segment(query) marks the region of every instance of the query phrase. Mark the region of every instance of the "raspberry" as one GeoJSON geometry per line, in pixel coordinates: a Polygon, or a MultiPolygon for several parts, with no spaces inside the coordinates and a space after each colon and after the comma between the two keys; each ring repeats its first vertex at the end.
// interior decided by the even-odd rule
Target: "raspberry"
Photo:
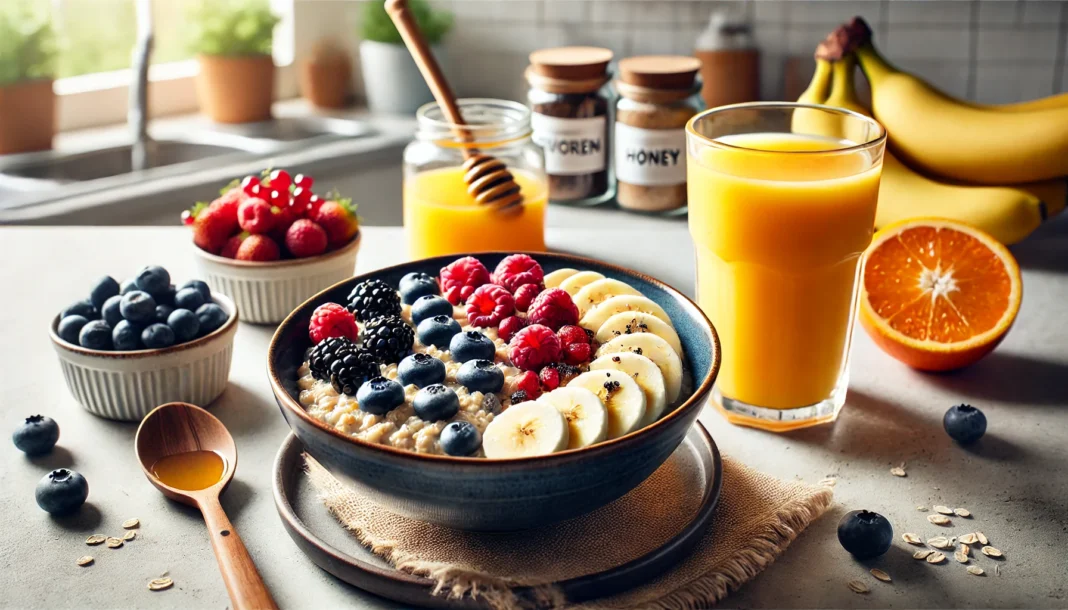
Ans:
{"type": "Polygon", "coordinates": [[[567,364],[578,365],[586,362],[590,360],[592,349],[591,345],[587,343],[574,343],[563,349],[563,359],[567,364]]]}
{"type": "Polygon", "coordinates": [[[358,327],[354,317],[345,307],[336,303],[325,303],[314,310],[309,326],[309,335],[313,343],[317,344],[327,338],[334,337],[344,337],[355,342],[358,336],[358,327]]]}
{"type": "Polygon", "coordinates": [[[526,400],[535,400],[540,396],[541,392],[540,383],[538,375],[532,371],[527,371],[517,376],[514,382],[516,390],[513,395],[522,392],[525,396],[526,400]]]}
{"type": "Polygon", "coordinates": [[[466,300],[474,291],[478,287],[490,282],[490,273],[481,262],[472,257],[464,257],[453,262],[441,269],[439,281],[444,296],[454,305],[458,305],[466,300]]]}
{"type": "Polygon", "coordinates": [[[545,365],[558,360],[561,354],[561,347],[559,339],[548,327],[538,324],[534,324],[519,331],[513,336],[509,344],[509,358],[516,367],[528,371],[536,371],[545,365]]]}
{"type": "Polygon", "coordinates": [[[539,284],[543,282],[544,274],[540,264],[526,254],[513,254],[502,259],[493,273],[493,282],[515,293],[517,289],[526,284],[539,284]]]}
{"type": "Polygon", "coordinates": [[[538,324],[546,326],[554,330],[566,325],[577,325],[579,315],[577,307],[568,293],[560,288],[551,288],[540,293],[531,304],[528,310],[528,316],[532,324],[538,324]]]}
{"type": "Polygon", "coordinates": [[[539,376],[541,383],[546,389],[550,391],[554,390],[560,386],[560,373],[554,366],[546,366],[540,371],[539,376]]]}
{"type": "Polygon", "coordinates": [[[511,340],[514,335],[520,330],[526,326],[526,321],[522,318],[513,315],[508,317],[501,321],[498,330],[498,335],[502,340],[507,342],[511,340]]]}
{"type": "Polygon", "coordinates": [[[517,289],[514,293],[516,309],[523,312],[527,311],[535,297],[543,290],[543,286],[539,284],[524,284],[517,289]]]}
{"type": "Polygon", "coordinates": [[[502,287],[490,283],[476,288],[467,300],[466,309],[469,323],[476,327],[495,327],[515,311],[515,304],[512,295],[502,287]]]}
{"type": "Polygon", "coordinates": [[[562,346],[566,347],[572,344],[579,343],[589,344],[590,340],[585,330],[580,327],[572,325],[568,325],[560,328],[557,333],[561,341],[562,346]]]}

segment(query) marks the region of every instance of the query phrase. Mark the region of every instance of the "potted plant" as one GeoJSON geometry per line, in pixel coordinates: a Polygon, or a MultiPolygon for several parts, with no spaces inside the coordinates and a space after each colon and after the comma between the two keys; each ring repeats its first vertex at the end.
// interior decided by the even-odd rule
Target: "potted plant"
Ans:
{"type": "Polygon", "coordinates": [[[312,105],[322,108],[343,108],[351,102],[352,69],[349,54],[343,46],[334,41],[325,40],[316,43],[308,56],[300,64],[300,86],[302,94],[312,105]]]}
{"type": "MultiPolygon", "coordinates": [[[[420,106],[432,100],[432,96],[400,35],[386,11],[382,1],[372,1],[364,5],[361,23],[360,59],[368,106],[373,111],[408,114],[414,113],[420,106]]],[[[439,43],[451,28],[453,22],[451,13],[433,10],[426,0],[410,0],[409,6],[414,18],[440,62],[442,53],[439,43]]]]}
{"type": "Polygon", "coordinates": [[[55,127],[55,95],[52,88],[57,46],[48,15],[42,11],[34,11],[25,1],[0,6],[0,154],[16,153],[50,149],[55,127]]]}
{"type": "Polygon", "coordinates": [[[191,17],[193,32],[191,45],[198,57],[199,71],[196,83],[200,107],[213,121],[223,123],[240,123],[270,120],[274,89],[275,68],[272,57],[273,29],[280,19],[271,13],[265,0],[213,1],[202,1],[191,17]]]}

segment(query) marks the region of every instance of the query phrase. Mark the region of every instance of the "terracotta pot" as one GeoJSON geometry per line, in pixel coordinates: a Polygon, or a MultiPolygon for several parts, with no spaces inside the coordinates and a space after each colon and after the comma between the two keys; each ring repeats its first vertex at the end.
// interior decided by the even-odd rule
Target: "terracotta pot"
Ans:
{"type": "Polygon", "coordinates": [[[0,86],[0,154],[6,154],[46,150],[52,148],[52,138],[55,130],[56,100],[51,79],[42,79],[0,86]]]}
{"type": "Polygon", "coordinates": [[[347,56],[341,54],[314,58],[301,62],[300,69],[300,86],[302,94],[310,103],[318,107],[329,108],[342,108],[348,106],[351,99],[352,69],[350,60],[347,56]]]}
{"type": "Polygon", "coordinates": [[[199,55],[198,60],[200,68],[197,78],[197,94],[201,109],[211,120],[221,123],[242,123],[270,120],[274,91],[275,68],[271,55],[225,56],[199,55]]]}

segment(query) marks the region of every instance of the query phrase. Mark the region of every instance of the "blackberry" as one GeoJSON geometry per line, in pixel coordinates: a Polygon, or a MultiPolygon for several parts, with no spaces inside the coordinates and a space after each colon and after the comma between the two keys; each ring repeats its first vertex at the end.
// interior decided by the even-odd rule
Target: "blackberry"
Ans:
{"type": "Polygon", "coordinates": [[[357,344],[351,340],[344,337],[331,337],[320,342],[314,347],[309,356],[309,363],[313,377],[322,381],[330,381],[330,365],[339,355],[356,348],[357,344]]]}
{"type": "Polygon", "coordinates": [[[353,313],[358,321],[365,322],[373,320],[377,317],[399,315],[401,311],[400,297],[396,290],[388,284],[379,280],[368,280],[356,286],[349,295],[346,308],[353,313]]]}
{"type": "Polygon", "coordinates": [[[398,316],[392,315],[373,319],[364,326],[363,333],[363,345],[385,364],[394,364],[399,362],[411,351],[414,341],[415,334],[414,329],[398,316]]]}
{"type": "Polygon", "coordinates": [[[370,351],[358,346],[352,341],[343,337],[333,337],[322,341],[313,349],[309,359],[313,376],[318,379],[330,382],[335,391],[354,397],[360,386],[369,379],[379,376],[380,370],[378,361],[370,351]]]}

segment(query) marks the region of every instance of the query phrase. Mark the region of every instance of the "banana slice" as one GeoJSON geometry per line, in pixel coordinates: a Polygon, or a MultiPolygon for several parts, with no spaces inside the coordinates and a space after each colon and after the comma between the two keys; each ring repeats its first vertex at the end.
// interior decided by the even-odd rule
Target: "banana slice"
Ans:
{"type": "Polygon", "coordinates": [[[612,439],[622,436],[637,429],[645,417],[646,407],[645,396],[638,384],[626,374],[617,370],[600,370],[583,373],[573,379],[567,387],[584,388],[594,393],[606,407],[608,415],[608,425],[607,438],[612,439]]]}
{"type": "Polygon", "coordinates": [[[646,412],[640,426],[646,425],[658,419],[663,413],[667,405],[665,379],[659,368],[650,358],[631,352],[622,352],[613,354],[607,354],[596,359],[590,365],[590,370],[617,370],[623,372],[635,381],[643,391],[646,401],[646,412]]]}
{"type": "Polygon", "coordinates": [[[544,285],[546,289],[557,287],[565,280],[578,273],[578,270],[571,268],[564,268],[549,273],[544,276],[544,285]]]}
{"type": "Polygon", "coordinates": [[[624,295],[643,296],[639,291],[627,284],[618,280],[605,278],[593,282],[585,286],[573,295],[573,300],[578,308],[580,319],[589,311],[599,304],[614,296],[624,295]]]}
{"type": "Polygon", "coordinates": [[[579,325],[596,332],[605,321],[614,314],[629,311],[640,311],[653,315],[671,325],[671,320],[664,310],[657,304],[646,296],[624,295],[613,296],[595,306],[582,317],[579,325]]]}
{"type": "Polygon", "coordinates": [[[641,333],[649,333],[659,336],[667,341],[681,359],[682,353],[681,341],[677,333],[672,327],[656,317],[643,312],[632,311],[615,314],[607,319],[597,331],[595,337],[599,343],[607,343],[618,336],[641,333]]]}
{"type": "Polygon", "coordinates": [[[606,278],[601,273],[590,271],[581,271],[572,275],[560,283],[559,288],[564,290],[573,297],[578,293],[581,288],[595,281],[606,278]]]}
{"type": "Polygon", "coordinates": [[[549,404],[536,401],[529,401],[511,406],[493,419],[486,428],[483,437],[483,450],[488,458],[508,458],[546,455],[567,448],[569,441],[569,428],[566,420],[559,410],[549,404]]]}
{"type": "Polygon", "coordinates": [[[602,345],[597,353],[598,358],[612,353],[631,352],[643,355],[654,362],[663,375],[665,384],[666,400],[668,404],[673,404],[678,400],[681,390],[683,375],[682,362],[678,354],[667,341],[656,335],[649,333],[637,333],[639,334],[621,335],[602,345]]]}
{"type": "Polygon", "coordinates": [[[541,396],[538,401],[548,403],[560,411],[567,421],[569,429],[569,438],[568,449],[585,447],[605,440],[608,430],[608,411],[596,394],[584,388],[576,387],[560,387],[541,396]]]}

